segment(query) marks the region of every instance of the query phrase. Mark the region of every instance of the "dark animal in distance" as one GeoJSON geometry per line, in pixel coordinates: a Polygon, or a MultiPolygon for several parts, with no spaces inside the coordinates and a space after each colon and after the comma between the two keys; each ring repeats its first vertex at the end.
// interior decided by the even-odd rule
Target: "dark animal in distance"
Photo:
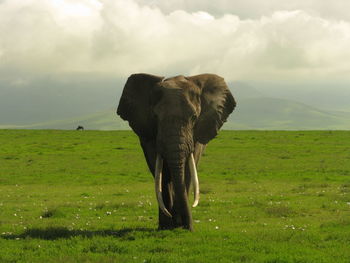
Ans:
{"type": "Polygon", "coordinates": [[[76,129],[77,130],[84,130],[84,127],[79,125],[76,129]]]}
{"type": "Polygon", "coordinates": [[[217,135],[218,131],[236,106],[236,102],[222,77],[212,74],[205,74],[188,77],[182,76],[167,78],[141,73],[143,74],[134,74],[129,77],[124,87],[117,111],[121,118],[128,121],[130,126],[138,136],[149,168],[155,179],[155,188],[159,209],[159,229],[172,229],[178,227],[193,230],[193,221],[188,199],[191,184],[193,185],[194,197],[193,207],[197,206],[199,199],[199,185],[197,171],[198,162],[207,143],[217,135]]]}

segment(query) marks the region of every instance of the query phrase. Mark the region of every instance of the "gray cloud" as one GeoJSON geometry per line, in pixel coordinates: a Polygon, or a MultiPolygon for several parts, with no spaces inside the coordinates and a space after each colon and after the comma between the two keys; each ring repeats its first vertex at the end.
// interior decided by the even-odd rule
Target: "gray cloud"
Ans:
{"type": "MultiPolygon", "coordinates": [[[[26,1],[8,0],[0,3],[0,71],[11,70],[28,74],[51,74],[74,73],[104,74],[125,77],[133,72],[152,72],[156,74],[194,74],[204,72],[220,73],[230,80],[241,79],[274,79],[278,80],[299,79],[341,79],[348,82],[350,64],[350,22],[340,20],[343,16],[330,19],[322,15],[327,10],[345,10],[346,2],[343,6],[332,3],[332,7],[319,1],[295,1],[289,4],[284,1],[270,0],[268,4],[263,4],[259,1],[235,1],[235,5],[228,1],[172,1],[131,1],[122,0],[110,1],[84,0],[80,1],[68,0],[30,0],[26,1]]],[[[26,80],[17,75],[13,80],[15,86],[27,84],[26,80]]]]}

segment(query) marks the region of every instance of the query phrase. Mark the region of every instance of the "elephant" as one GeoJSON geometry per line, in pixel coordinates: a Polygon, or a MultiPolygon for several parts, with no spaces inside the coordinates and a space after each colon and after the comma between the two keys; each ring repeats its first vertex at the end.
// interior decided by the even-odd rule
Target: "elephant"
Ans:
{"type": "Polygon", "coordinates": [[[148,167],[154,178],[156,195],[159,209],[159,229],[174,229],[179,227],[193,231],[193,221],[189,203],[190,186],[193,185],[194,199],[193,207],[197,206],[199,199],[199,185],[197,171],[198,162],[208,142],[216,136],[218,131],[236,106],[235,100],[222,77],[214,74],[204,74],[187,77],[181,75],[169,78],[143,73],[138,73],[130,76],[127,80],[122,93],[116,113],[124,120],[128,121],[129,125],[139,138],[140,144],[144,154],[148,167]]]}

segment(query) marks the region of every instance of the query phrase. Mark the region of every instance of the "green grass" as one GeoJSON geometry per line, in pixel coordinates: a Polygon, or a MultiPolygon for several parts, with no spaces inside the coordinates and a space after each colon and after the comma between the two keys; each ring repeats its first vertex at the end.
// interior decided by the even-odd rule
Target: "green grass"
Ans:
{"type": "Polygon", "coordinates": [[[275,131],[224,131],[208,145],[199,167],[201,198],[199,206],[193,210],[195,232],[191,233],[180,229],[173,231],[157,231],[157,209],[153,189],[153,180],[148,171],[136,136],[131,131],[78,131],[0,130],[0,262],[259,262],[350,262],[350,132],[340,131],[297,131],[293,132],[275,131]]]}

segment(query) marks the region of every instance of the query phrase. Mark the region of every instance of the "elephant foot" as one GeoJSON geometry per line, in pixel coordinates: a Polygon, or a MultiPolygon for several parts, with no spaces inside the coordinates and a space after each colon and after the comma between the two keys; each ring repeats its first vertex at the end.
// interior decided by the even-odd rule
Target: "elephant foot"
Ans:
{"type": "Polygon", "coordinates": [[[193,228],[192,224],[175,224],[177,225],[173,228],[182,228],[190,231],[193,232],[193,228]]]}
{"type": "Polygon", "coordinates": [[[175,215],[171,218],[165,215],[160,211],[159,214],[159,223],[158,230],[171,230],[177,228],[181,228],[186,229],[192,232],[193,231],[193,227],[192,222],[183,222],[182,218],[178,215],[175,215]]]}
{"type": "Polygon", "coordinates": [[[173,224],[169,225],[163,225],[159,224],[158,229],[159,230],[172,230],[176,228],[182,228],[190,231],[193,232],[193,228],[192,225],[188,225],[184,226],[185,225],[180,225],[174,226],[173,224]]]}
{"type": "Polygon", "coordinates": [[[160,209],[159,212],[159,223],[158,230],[169,230],[174,229],[174,226],[172,218],[169,217],[163,214],[163,213],[160,209]]]}
{"type": "Polygon", "coordinates": [[[170,225],[164,226],[166,225],[159,225],[158,228],[158,230],[173,230],[174,228],[174,226],[170,225]]]}

